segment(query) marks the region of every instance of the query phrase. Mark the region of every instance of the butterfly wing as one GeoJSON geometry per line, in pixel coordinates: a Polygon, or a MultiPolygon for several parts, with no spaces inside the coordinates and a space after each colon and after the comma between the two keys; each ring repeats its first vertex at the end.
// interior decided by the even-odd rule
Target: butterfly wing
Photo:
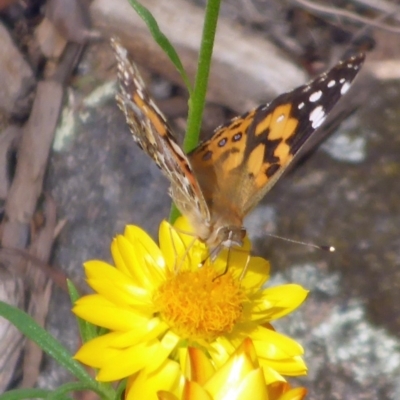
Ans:
{"type": "Polygon", "coordinates": [[[339,100],[347,91],[361,67],[365,57],[362,53],[338,64],[326,73],[322,74],[309,83],[287,93],[281,95],[267,105],[263,105],[217,129],[211,139],[203,143],[188,155],[210,209],[212,221],[223,213],[225,220],[222,224],[236,223],[235,220],[240,220],[254,207],[275,183],[288,166],[303,145],[325,120],[327,115],[339,100]]]}
{"type": "Polygon", "coordinates": [[[171,182],[171,194],[175,203],[182,213],[188,216],[194,216],[206,223],[210,218],[209,210],[201,191],[200,187],[187,158],[173,136],[170,128],[164,116],[153,101],[145,88],[145,85],[135,64],[129,59],[127,50],[121,45],[117,39],[113,38],[111,43],[117,59],[120,90],[116,97],[118,105],[125,115],[129,127],[135,141],[154,161],[171,182]]]}

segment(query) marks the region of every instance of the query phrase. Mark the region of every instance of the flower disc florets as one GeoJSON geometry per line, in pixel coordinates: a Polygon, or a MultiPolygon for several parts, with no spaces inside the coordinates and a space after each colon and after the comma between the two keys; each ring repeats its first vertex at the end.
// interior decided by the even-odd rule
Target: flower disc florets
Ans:
{"type": "Polygon", "coordinates": [[[169,277],[158,289],[155,294],[154,301],[159,311],[161,318],[166,321],[175,333],[190,340],[200,339],[210,342],[220,335],[230,333],[242,314],[242,303],[245,298],[245,294],[238,280],[233,278],[230,272],[220,275],[212,266],[205,266],[195,271],[182,271],[169,277]]]}

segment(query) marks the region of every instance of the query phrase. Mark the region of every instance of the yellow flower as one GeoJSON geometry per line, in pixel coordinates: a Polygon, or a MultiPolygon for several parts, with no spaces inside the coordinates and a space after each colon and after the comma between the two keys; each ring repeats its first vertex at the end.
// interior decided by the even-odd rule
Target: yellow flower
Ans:
{"type": "Polygon", "coordinates": [[[262,258],[249,256],[249,243],[242,249],[223,250],[214,262],[209,257],[205,246],[188,233],[189,228],[185,219],[180,219],[174,228],[164,221],[160,227],[160,247],[143,231],[135,226],[127,226],[124,235],[119,235],[113,240],[111,249],[115,267],[101,261],[89,261],[84,265],[88,283],[96,293],[82,297],[76,303],[73,310],[76,315],[96,325],[106,328],[109,332],[84,344],[75,355],[76,359],[99,370],[96,378],[100,381],[113,381],[139,373],[148,377],[157,375],[157,371],[175,371],[168,384],[172,385],[180,383],[180,371],[170,362],[179,359],[179,349],[191,346],[199,348],[206,352],[217,368],[224,364],[246,337],[251,337],[267,384],[285,379],[280,375],[301,375],[306,373],[306,368],[301,356],[304,350],[296,341],[274,331],[269,322],[290,313],[303,302],[308,292],[299,286],[291,284],[262,289],[269,276],[269,263],[262,258]]]}
{"type": "MultiPolygon", "coordinates": [[[[216,371],[211,360],[199,348],[188,348],[186,364],[187,376],[181,395],[177,395],[170,391],[159,390],[157,394],[159,400],[246,400],[250,399],[265,400],[302,400],[306,394],[306,390],[302,387],[293,389],[285,382],[275,382],[267,385],[257,359],[256,352],[251,340],[247,338],[229,358],[226,363],[216,371]]],[[[141,392],[132,392],[128,384],[126,400],[135,400],[141,392]]]]}

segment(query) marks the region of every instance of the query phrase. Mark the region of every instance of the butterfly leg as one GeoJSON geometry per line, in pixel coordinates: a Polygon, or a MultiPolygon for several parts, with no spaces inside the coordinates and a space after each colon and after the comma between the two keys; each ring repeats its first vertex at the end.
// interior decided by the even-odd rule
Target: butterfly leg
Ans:
{"type": "MultiPolygon", "coordinates": [[[[190,251],[194,245],[196,241],[196,237],[193,233],[181,230],[176,228],[172,226],[170,226],[170,231],[171,241],[173,245],[175,260],[176,258],[177,262],[175,266],[175,272],[178,272],[181,268],[184,262],[186,257],[188,257],[190,251]],[[185,235],[186,235],[193,238],[192,239],[186,247],[184,244],[185,250],[184,252],[181,256],[178,252],[178,250],[175,245],[175,240],[173,240],[173,235],[172,230],[173,230],[177,233],[185,235]]],[[[202,267],[202,264],[198,265],[202,267]]],[[[178,239],[182,240],[181,238],[178,239]]]]}

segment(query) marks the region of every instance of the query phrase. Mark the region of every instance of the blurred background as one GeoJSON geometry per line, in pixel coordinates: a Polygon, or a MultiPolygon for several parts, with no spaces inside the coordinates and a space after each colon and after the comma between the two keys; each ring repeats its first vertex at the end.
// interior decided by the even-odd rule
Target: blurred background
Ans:
{"type": "MultiPolygon", "coordinates": [[[[400,399],[400,132],[400,8],[395,1],[345,0],[320,1],[296,0],[223,0],[201,137],[206,140],[219,124],[300,85],[335,64],[341,58],[360,51],[367,51],[367,60],[354,85],[294,164],[245,221],[255,254],[271,260],[272,285],[284,282],[297,282],[311,291],[308,300],[294,315],[276,323],[278,330],[297,339],[305,348],[309,375],[294,382],[309,388],[309,399],[400,399]],[[335,246],[335,254],[267,236],[270,234],[310,243],[335,246]]],[[[187,91],[172,65],[126,0],[1,0],[0,7],[0,201],[1,208],[0,299],[23,308],[73,352],[79,347],[79,338],[64,280],[67,276],[86,294],[82,263],[90,258],[111,261],[109,248],[112,238],[128,224],[139,224],[156,239],[159,222],[168,217],[170,206],[167,181],[152,161],[136,147],[114,99],[117,87],[116,63],[108,42],[111,35],[118,35],[139,66],[152,95],[173,126],[179,141],[184,136],[187,112],[187,91]]],[[[0,392],[15,387],[54,387],[72,378],[60,367],[25,340],[6,321],[0,319],[0,392]]],[[[194,78],[206,0],[143,0],[177,50],[190,77],[194,78]]]]}

